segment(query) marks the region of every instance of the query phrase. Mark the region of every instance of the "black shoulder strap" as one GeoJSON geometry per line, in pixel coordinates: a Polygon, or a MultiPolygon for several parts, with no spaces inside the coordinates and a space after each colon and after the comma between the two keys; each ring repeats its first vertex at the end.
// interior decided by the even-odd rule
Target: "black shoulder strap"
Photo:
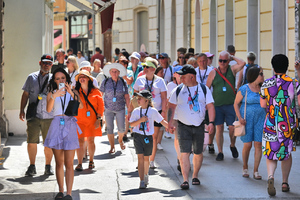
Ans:
{"type": "Polygon", "coordinates": [[[207,94],[206,87],[203,83],[200,83],[200,85],[203,91],[205,97],[206,99],[206,92],[207,94]]]}
{"type": "Polygon", "coordinates": [[[182,90],[183,84],[181,82],[181,84],[177,86],[176,93],[176,98],[178,98],[178,96],[181,90],[182,90]]]}
{"type": "Polygon", "coordinates": [[[104,84],[104,88],[106,84],[109,79],[109,78],[104,75],[106,78],[104,81],[105,81],[104,84]]]}
{"type": "Polygon", "coordinates": [[[88,103],[95,113],[97,119],[97,113],[95,109],[88,99],[88,97],[83,93],[85,92],[81,91],[87,103],[88,103]]]}
{"type": "Polygon", "coordinates": [[[126,87],[126,85],[125,81],[121,76],[120,78],[122,81],[124,87],[126,87]]]}

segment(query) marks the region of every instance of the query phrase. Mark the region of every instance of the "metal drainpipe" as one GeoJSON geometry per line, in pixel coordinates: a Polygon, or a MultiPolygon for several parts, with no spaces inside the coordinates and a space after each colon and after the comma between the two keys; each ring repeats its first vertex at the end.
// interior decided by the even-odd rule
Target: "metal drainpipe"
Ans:
{"type": "Polygon", "coordinates": [[[161,43],[160,38],[160,15],[161,5],[161,1],[159,0],[157,0],[157,53],[160,53],[160,41],[161,43]]]}
{"type": "Polygon", "coordinates": [[[188,34],[187,43],[188,48],[192,47],[191,46],[191,2],[192,1],[188,0],[188,31],[187,36],[188,34]]]}
{"type": "MultiPolygon", "coordinates": [[[[93,47],[93,54],[95,54],[95,13],[93,13],[92,16],[92,27],[93,25],[92,29],[93,35],[92,33],[93,47]]],[[[94,10],[94,6],[95,7],[93,3],[92,5],[92,9],[94,10]]]]}

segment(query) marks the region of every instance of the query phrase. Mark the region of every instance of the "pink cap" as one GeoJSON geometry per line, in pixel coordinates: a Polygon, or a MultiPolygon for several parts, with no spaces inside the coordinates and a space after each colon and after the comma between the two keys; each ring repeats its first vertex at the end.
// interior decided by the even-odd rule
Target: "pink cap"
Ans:
{"type": "Polygon", "coordinates": [[[210,53],[211,52],[205,52],[206,56],[209,57],[213,57],[215,55],[210,53]]]}

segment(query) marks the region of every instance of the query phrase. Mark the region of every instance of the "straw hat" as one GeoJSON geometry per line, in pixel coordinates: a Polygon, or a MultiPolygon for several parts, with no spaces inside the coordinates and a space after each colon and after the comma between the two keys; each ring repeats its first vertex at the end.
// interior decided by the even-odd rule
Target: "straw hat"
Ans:
{"type": "Polygon", "coordinates": [[[81,75],[85,75],[86,76],[93,82],[93,78],[87,70],[82,70],[75,76],[75,80],[78,81],[79,80],[79,76],[81,75]]]}
{"type": "Polygon", "coordinates": [[[125,67],[122,65],[118,63],[111,63],[113,64],[106,65],[104,66],[103,71],[104,75],[108,76],[106,77],[111,77],[110,73],[108,72],[112,69],[117,69],[120,73],[120,75],[118,76],[122,77],[127,75],[127,71],[125,67]]]}

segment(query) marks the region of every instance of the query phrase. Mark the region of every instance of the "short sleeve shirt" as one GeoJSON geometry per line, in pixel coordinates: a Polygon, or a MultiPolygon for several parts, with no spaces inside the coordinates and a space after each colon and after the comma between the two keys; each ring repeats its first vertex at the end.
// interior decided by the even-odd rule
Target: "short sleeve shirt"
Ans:
{"type": "Polygon", "coordinates": [[[155,76],[153,84],[152,85],[152,80],[150,81],[146,79],[146,75],[143,75],[137,79],[135,84],[134,86],[134,90],[140,91],[145,90],[151,90],[151,92],[153,100],[153,104],[156,109],[160,111],[161,109],[162,111],[161,93],[162,92],[166,92],[167,90],[166,84],[165,83],[163,79],[157,76],[155,76]]]}
{"type": "Polygon", "coordinates": [[[122,80],[119,78],[117,82],[117,83],[112,80],[112,78],[108,78],[107,81],[102,81],[100,89],[100,91],[104,93],[104,99],[105,109],[107,109],[111,111],[119,111],[125,109],[126,102],[125,101],[124,95],[128,94],[128,88],[126,82],[122,80]]]}
{"type": "Polygon", "coordinates": [[[169,66],[168,67],[163,69],[164,75],[164,77],[163,77],[166,84],[167,84],[172,81],[173,73],[173,67],[169,66]]]}
{"type": "MultiPolygon", "coordinates": [[[[37,98],[40,93],[40,91],[45,81],[49,81],[51,79],[52,75],[51,73],[48,74],[43,77],[40,72],[41,71],[37,71],[30,74],[27,78],[25,83],[21,89],[29,93],[29,104],[33,102],[37,102],[37,98]]],[[[41,93],[42,99],[43,100],[40,100],[38,105],[37,108],[37,117],[41,119],[44,119],[53,118],[53,113],[48,113],[46,109],[47,101],[46,102],[47,90],[47,84],[41,93]]]]}
{"type": "Polygon", "coordinates": [[[196,75],[196,79],[198,83],[201,83],[206,84],[209,73],[213,70],[213,68],[209,66],[208,65],[206,70],[200,70],[200,68],[198,67],[195,69],[197,74],[196,75]]]}
{"type": "Polygon", "coordinates": [[[171,82],[167,84],[167,99],[169,99],[171,95],[171,93],[173,90],[173,89],[177,87],[177,84],[173,82],[171,82]]]}
{"type": "Polygon", "coordinates": [[[211,92],[206,85],[206,99],[200,84],[197,85],[192,87],[188,87],[184,85],[183,86],[180,92],[177,97],[176,90],[177,89],[174,89],[169,100],[170,103],[175,104],[177,105],[176,109],[177,115],[177,119],[181,122],[187,125],[200,126],[203,121],[205,117],[205,114],[206,110],[205,106],[210,103],[214,103],[214,101],[211,92]]]}
{"type": "Polygon", "coordinates": [[[138,107],[134,109],[131,115],[129,122],[134,122],[140,119],[141,117],[146,115],[148,118],[148,120],[142,124],[142,123],[137,126],[136,125],[133,129],[133,133],[134,132],[144,135],[144,131],[146,135],[153,135],[154,133],[154,122],[155,120],[158,124],[159,123],[163,120],[163,118],[155,108],[151,107],[148,108],[148,112],[147,109],[142,109],[142,116],[141,113],[141,107],[138,107]],[[145,129],[143,130],[145,131],[139,130],[143,128],[145,129]],[[147,115],[146,113],[147,110],[147,115]]]}

